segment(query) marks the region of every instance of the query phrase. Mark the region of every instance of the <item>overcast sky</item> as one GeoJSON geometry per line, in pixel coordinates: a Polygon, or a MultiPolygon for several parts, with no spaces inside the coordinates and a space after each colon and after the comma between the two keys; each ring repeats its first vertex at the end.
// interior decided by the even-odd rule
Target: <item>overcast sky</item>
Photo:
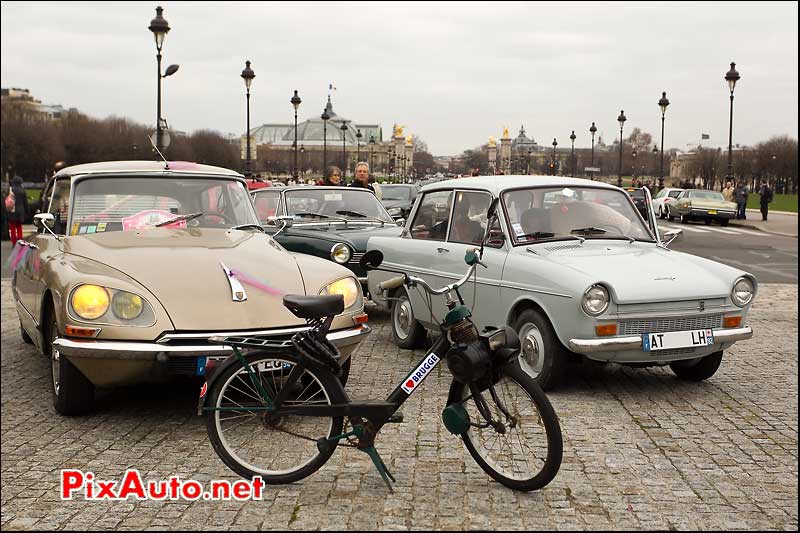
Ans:
{"type": "MultiPolygon", "coordinates": [[[[320,3],[168,2],[161,2],[171,29],[165,40],[163,65],[180,64],[179,72],[163,81],[163,113],[172,129],[188,131],[207,129],[243,134],[246,126],[244,81],[239,76],[248,58],[256,74],[251,93],[251,125],[292,122],[290,99],[295,88],[301,96],[300,120],[321,115],[330,82],[337,88],[332,97],[336,112],[359,123],[380,122],[387,138],[395,121],[427,142],[434,155],[453,155],[486,142],[490,134],[499,137],[505,124],[515,136],[521,123],[536,141],[549,147],[556,136],[560,146],[568,146],[571,129],[577,133],[576,146],[590,147],[589,125],[594,121],[607,144],[619,134],[616,118],[622,108],[627,116],[626,133],[636,126],[660,136],[659,98],[665,90],[671,103],[667,111],[665,146],[683,148],[708,132],[712,145],[727,145],[729,101],[725,74],[734,60],[741,75],[734,96],[734,143],[753,144],[777,134],[798,135],[798,4],[794,2],[656,3],[463,3],[320,3]]],[[[149,27],[157,2],[2,2],[0,78],[3,87],[27,88],[44,103],[74,107],[94,117],[121,116],[153,126],[156,114],[156,49],[149,27]]]]}

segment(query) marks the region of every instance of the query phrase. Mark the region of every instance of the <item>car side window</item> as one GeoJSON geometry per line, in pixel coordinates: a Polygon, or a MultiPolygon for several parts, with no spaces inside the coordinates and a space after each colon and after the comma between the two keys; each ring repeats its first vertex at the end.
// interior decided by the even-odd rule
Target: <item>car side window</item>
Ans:
{"type": "Polygon", "coordinates": [[[70,192],[71,182],[70,178],[63,178],[55,181],[53,188],[53,194],[49,205],[48,212],[52,214],[56,220],[53,228],[53,232],[60,235],[67,233],[67,227],[69,215],[70,192]]]}
{"type": "Polygon", "coordinates": [[[674,198],[676,198],[680,196],[680,191],[672,191],[669,193],[669,197],[674,198]]]}
{"type": "Polygon", "coordinates": [[[453,195],[452,191],[437,191],[426,194],[420,203],[413,221],[410,227],[411,237],[417,239],[444,241],[447,233],[453,195]]]}
{"type": "Polygon", "coordinates": [[[466,244],[480,244],[485,233],[486,225],[486,213],[491,202],[491,196],[487,193],[467,191],[457,191],[455,197],[455,202],[448,241],[466,244]]]}
{"type": "Polygon", "coordinates": [[[268,217],[277,215],[278,205],[279,207],[280,194],[276,192],[264,192],[254,194],[254,203],[259,220],[263,223],[267,222],[268,217]]]}

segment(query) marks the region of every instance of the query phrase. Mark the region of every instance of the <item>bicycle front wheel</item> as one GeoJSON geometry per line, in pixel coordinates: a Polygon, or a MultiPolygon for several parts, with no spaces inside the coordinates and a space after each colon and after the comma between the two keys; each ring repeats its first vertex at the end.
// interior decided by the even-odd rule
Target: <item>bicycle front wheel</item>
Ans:
{"type": "Polygon", "coordinates": [[[492,419],[500,423],[497,427],[489,424],[479,410],[468,386],[462,384],[459,396],[470,418],[470,428],[461,435],[468,451],[481,468],[495,480],[512,489],[522,491],[537,490],[547,485],[556,475],[561,465],[563,450],[563,444],[560,426],[556,413],[543,391],[529,375],[521,369],[517,361],[513,361],[496,371],[501,374],[494,388],[502,409],[488,389],[481,393],[492,419]]]}
{"type": "MultiPolygon", "coordinates": [[[[266,484],[287,484],[303,479],[317,470],[328,460],[335,450],[335,443],[319,451],[316,440],[342,434],[343,416],[310,416],[282,415],[280,407],[271,412],[251,409],[267,406],[258,387],[246,369],[238,364],[229,367],[213,381],[208,402],[207,431],[214,450],[230,469],[245,478],[260,476],[266,484]]],[[[292,353],[273,354],[269,353],[255,353],[246,356],[255,377],[272,399],[285,388],[289,387],[283,406],[290,407],[301,405],[328,405],[345,402],[333,382],[336,378],[332,374],[305,368],[295,382],[289,384],[288,377],[299,363],[298,357],[292,353]]]]}

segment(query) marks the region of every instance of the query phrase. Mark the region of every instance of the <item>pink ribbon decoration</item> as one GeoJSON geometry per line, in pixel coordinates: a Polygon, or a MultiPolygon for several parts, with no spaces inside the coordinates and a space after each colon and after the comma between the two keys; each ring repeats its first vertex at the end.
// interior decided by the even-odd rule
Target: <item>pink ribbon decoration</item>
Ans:
{"type": "Polygon", "coordinates": [[[25,260],[32,249],[18,241],[8,259],[8,263],[11,267],[11,269],[15,271],[19,270],[20,265],[24,265],[25,260]]]}
{"type": "Polygon", "coordinates": [[[282,296],[288,293],[275,288],[240,271],[231,269],[231,275],[241,282],[261,291],[274,296],[282,296]]]}

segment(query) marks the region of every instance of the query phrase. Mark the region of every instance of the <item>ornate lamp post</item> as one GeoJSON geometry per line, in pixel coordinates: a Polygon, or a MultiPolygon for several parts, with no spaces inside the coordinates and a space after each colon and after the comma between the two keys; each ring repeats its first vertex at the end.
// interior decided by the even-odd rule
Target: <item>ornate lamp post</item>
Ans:
{"type": "Polygon", "coordinates": [[[527,174],[530,174],[530,160],[532,152],[532,148],[528,148],[527,157],[526,164],[527,162],[527,174]]]}
{"type": "Polygon", "coordinates": [[[251,177],[251,164],[250,125],[250,90],[252,82],[255,76],[254,72],[250,67],[251,62],[247,60],[245,69],[242,71],[241,76],[244,80],[246,87],[247,114],[246,145],[246,151],[245,174],[247,177],[251,177]]]}
{"type": "Polygon", "coordinates": [[[294,110],[294,141],[293,145],[294,153],[293,178],[296,180],[298,177],[298,161],[297,156],[298,152],[297,139],[297,126],[298,110],[301,103],[301,99],[298,94],[298,90],[294,90],[294,94],[290,101],[293,106],[294,110]]]}
{"type": "Polygon", "coordinates": [[[574,130],[573,130],[569,138],[570,138],[571,142],[571,157],[572,177],[576,176],[575,175],[575,167],[574,148],[574,144],[576,137],[574,130]]]}
{"type": "Polygon", "coordinates": [[[667,108],[670,103],[666,96],[666,92],[662,92],[662,97],[658,103],[662,113],[661,143],[661,154],[659,174],[658,189],[661,190],[664,186],[664,170],[663,166],[664,160],[664,131],[665,113],[667,108]]]}
{"type": "Polygon", "coordinates": [[[620,110],[622,111],[617,119],[620,125],[620,137],[619,160],[618,176],[617,183],[618,187],[622,187],[622,165],[623,143],[623,129],[624,123],[627,119],[624,114],[624,110],[620,110]]]}
{"type": "Polygon", "coordinates": [[[322,113],[321,118],[323,121],[323,174],[327,165],[327,122],[330,118],[330,116],[327,112],[327,106],[322,113]]]}
{"type": "Polygon", "coordinates": [[[373,149],[375,144],[375,140],[374,136],[370,136],[369,147],[370,151],[369,152],[369,159],[370,169],[372,169],[373,165],[373,149]]]}
{"type": "Polygon", "coordinates": [[[164,150],[162,138],[161,97],[161,79],[173,74],[179,69],[179,65],[171,65],[167,68],[165,73],[161,75],[161,61],[162,57],[161,52],[164,39],[170,28],[167,21],[162,17],[163,8],[159,5],[156,9],[156,17],[152,19],[150,24],[149,29],[154,35],[157,48],[157,106],[156,139],[156,147],[160,150],[164,150]]]}
{"type": "MultiPolygon", "coordinates": [[[[653,167],[655,173],[656,166],[658,153],[659,151],[657,145],[654,144],[652,152],[653,154],[653,167]]],[[[659,186],[661,188],[663,188],[663,176],[660,180],[661,182],[659,186]]]]}
{"type": "Polygon", "coordinates": [[[357,155],[356,160],[360,162],[360,141],[363,135],[362,134],[358,128],[357,130],[356,136],[357,140],[357,155]]]}
{"type": "MultiPolygon", "coordinates": [[[[301,144],[299,149],[301,156],[301,164],[303,169],[305,169],[305,159],[304,152],[305,154],[305,149],[303,144],[301,144]]],[[[305,174],[305,170],[301,170],[300,174],[303,179],[304,179],[305,174]]]]}
{"type": "Polygon", "coordinates": [[[553,146],[553,151],[551,169],[554,176],[556,173],[556,147],[558,143],[557,142],[556,138],[555,137],[552,144],[553,146]]]}
{"type": "MultiPolygon", "coordinates": [[[[634,148],[632,151],[632,181],[635,179],[636,175],[636,162],[637,150],[634,148]]],[[[632,185],[633,187],[633,182],[632,185]]]]}
{"type": "Polygon", "coordinates": [[[343,145],[342,160],[342,168],[343,178],[346,174],[347,165],[346,154],[346,134],[348,130],[347,123],[346,121],[343,121],[340,129],[342,132],[342,141],[343,145]]]}
{"type": "Polygon", "coordinates": [[[594,164],[594,139],[597,129],[594,122],[592,122],[592,124],[589,130],[591,134],[592,143],[591,150],[591,165],[593,168],[594,164]]]}
{"type": "MultiPolygon", "coordinates": [[[[730,62],[730,70],[725,74],[725,79],[728,83],[730,91],[730,112],[729,135],[728,165],[727,168],[726,181],[733,181],[732,156],[732,132],[734,89],[737,82],[740,78],[740,75],[735,68],[735,62],[730,62]]],[[[663,154],[663,147],[662,149],[662,156],[663,154]]]]}

